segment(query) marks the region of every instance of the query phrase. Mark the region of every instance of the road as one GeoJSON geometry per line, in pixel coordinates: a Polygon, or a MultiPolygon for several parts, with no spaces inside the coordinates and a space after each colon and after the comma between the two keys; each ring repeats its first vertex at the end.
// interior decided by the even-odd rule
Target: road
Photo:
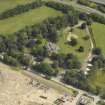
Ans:
{"type": "MultiPolygon", "coordinates": [[[[75,2],[70,2],[63,0],[51,0],[57,2],[71,6],[72,6],[78,10],[83,11],[89,13],[95,13],[105,17],[105,14],[95,9],[93,9],[89,7],[78,4],[75,2]]],[[[49,0],[45,0],[43,1],[47,1],[49,0]]]]}

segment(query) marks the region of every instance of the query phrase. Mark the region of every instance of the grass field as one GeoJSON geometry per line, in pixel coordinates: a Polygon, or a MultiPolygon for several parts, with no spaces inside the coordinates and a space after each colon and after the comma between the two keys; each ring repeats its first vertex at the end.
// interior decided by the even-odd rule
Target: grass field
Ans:
{"type": "MultiPolygon", "coordinates": [[[[94,92],[98,87],[100,90],[100,95],[105,94],[105,71],[99,70],[98,70],[94,73],[93,74],[89,79],[89,82],[90,86],[94,92]]],[[[93,31],[95,40],[96,42],[97,47],[101,48],[104,56],[105,56],[105,25],[98,23],[93,23],[92,26],[93,31]]]]}
{"type": "Polygon", "coordinates": [[[90,86],[94,92],[95,89],[96,91],[97,86],[100,90],[100,95],[104,93],[105,95],[105,71],[99,70],[98,70],[94,73],[93,74],[89,79],[88,81],[89,81],[90,86]]]}
{"type": "Polygon", "coordinates": [[[102,50],[105,57],[105,25],[97,23],[93,23],[92,27],[94,35],[94,39],[95,37],[97,47],[100,47],[102,50]]]}
{"type": "MultiPolygon", "coordinates": [[[[99,70],[98,70],[94,73],[93,74],[89,79],[89,82],[90,86],[94,92],[95,89],[96,91],[97,86],[100,90],[100,95],[105,94],[105,71],[99,70]]],[[[98,23],[93,23],[92,26],[93,31],[95,40],[96,42],[97,47],[101,48],[104,56],[105,56],[105,25],[98,23]]]]}
{"type": "Polygon", "coordinates": [[[72,53],[76,55],[77,55],[77,56],[81,62],[82,61],[83,61],[86,56],[88,56],[88,55],[90,48],[90,42],[89,41],[85,41],[83,38],[85,35],[85,31],[84,31],[80,29],[77,28],[73,30],[75,31],[71,33],[75,34],[73,35],[77,35],[78,39],[77,37],[78,44],[77,45],[73,47],[68,44],[67,43],[67,37],[68,33],[63,31],[64,32],[60,32],[61,37],[59,39],[58,44],[61,50],[60,51],[60,52],[66,54],[64,53],[68,54],[66,53],[72,53]],[[83,46],[85,50],[83,53],[78,53],[80,52],[76,51],[80,46],[83,46]]]}
{"type": "Polygon", "coordinates": [[[26,4],[34,1],[36,0],[0,0],[0,13],[6,10],[16,7],[17,5],[26,4]]]}
{"type": "Polygon", "coordinates": [[[0,21],[0,33],[3,34],[12,34],[12,33],[17,31],[25,27],[26,26],[28,26],[39,23],[49,17],[54,17],[63,15],[62,13],[51,8],[45,7],[47,6],[42,6],[42,7],[35,9],[32,10],[27,12],[13,17],[3,20],[0,21]]]}

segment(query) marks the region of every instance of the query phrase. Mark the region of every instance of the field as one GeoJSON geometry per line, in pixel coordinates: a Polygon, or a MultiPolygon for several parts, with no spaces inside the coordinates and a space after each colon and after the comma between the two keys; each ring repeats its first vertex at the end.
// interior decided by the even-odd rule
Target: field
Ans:
{"type": "Polygon", "coordinates": [[[76,28],[75,27],[74,32],[71,33],[73,35],[77,37],[78,44],[77,45],[73,47],[68,44],[67,43],[67,38],[70,33],[65,30],[67,30],[67,29],[60,32],[61,37],[59,39],[58,44],[61,50],[60,51],[60,52],[66,54],[64,53],[68,54],[66,53],[72,53],[76,55],[78,55],[76,56],[80,59],[79,60],[83,61],[86,56],[88,56],[88,54],[90,50],[90,42],[89,41],[85,41],[83,38],[85,35],[85,31],[78,28],[76,28]],[[85,51],[82,53],[80,53],[76,50],[81,46],[83,46],[85,51]]]}
{"type": "Polygon", "coordinates": [[[58,89],[54,87],[53,89],[52,84],[53,86],[57,83],[54,83],[50,81],[43,79],[37,75],[32,78],[32,76],[29,77],[29,76],[24,75],[20,72],[15,71],[8,66],[1,63],[0,64],[0,104],[3,105],[43,105],[52,105],[57,99],[61,97],[65,97],[65,94],[67,93],[68,100],[62,105],[72,105],[72,103],[71,103],[75,97],[71,96],[73,95],[69,93],[68,94],[67,91],[60,91],[58,90],[62,88],[65,90],[64,87],[63,87],[58,84],[57,86],[59,86],[59,89],[58,89]],[[51,85],[48,85],[49,84],[51,85]]]}
{"type": "Polygon", "coordinates": [[[25,27],[25,26],[29,26],[35,24],[36,24],[44,20],[49,17],[54,17],[63,15],[62,13],[51,8],[45,7],[47,6],[42,6],[42,7],[35,9],[32,10],[27,12],[13,17],[3,20],[0,21],[0,33],[3,34],[11,34],[25,27]]]}
{"type": "Polygon", "coordinates": [[[6,10],[16,7],[18,5],[20,5],[23,4],[21,5],[25,4],[30,3],[36,0],[0,0],[0,13],[6,10]]]}
{"type": "Polygon", "coordinates": [[[89,83],[91,88],[92,88],[93,91],[97,89],[98,87],[99,89],[100,95],[105,94],[105,71],[99,70],[97,70],[89,79],[89,83]]]}
{"type": "Polygon", "coordinates": [[[97,47],[100,47],[102,49],[104,57],[105,55],[105,25],[97,23],[93,23],[92,27],[94,35],[94,36],[96,43],[97,47]]]}

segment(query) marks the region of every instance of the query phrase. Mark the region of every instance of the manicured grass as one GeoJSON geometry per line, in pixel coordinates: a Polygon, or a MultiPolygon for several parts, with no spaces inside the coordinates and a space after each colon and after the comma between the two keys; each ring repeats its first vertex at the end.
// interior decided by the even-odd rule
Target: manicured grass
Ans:
{"type": "Polygon", "coordinates": [[[98,23],[93,23],[92,27],[94,35],[94,36],[96,43],[97,47],[100,47],[102,50],[105,57],[105,25],[98,23]]]}
{"type": "Polygon", "coordinates": [[[97,86],[100,90],[100,95],[104,93],[105,93],[105,71],[99,70],[98,70],[90,76],[88,81],[90,82],[88,82],[93,91],[96,90],[97,86]]]}
{"type": "Polygon", "coordinates": [[[31,10],[27,12],[13,17],[3,20],[0,21],[0,33],[3,34],[11,34],[25,27],[26,26],[28,26],[39,23],[48,18],[49,17],[54,17],[63,15],[62,13],[51,8],[44,6],[41,7],[36,9],[31,10]]]}
{"type": "MultiPolygon", "coordinates": [[[[92,90],[95,91],[97,87],[98,88],[100,89],[100,95],[104,94],[105,92],[105,71],[99,70],[98,70],[90,76],[88,80],[90,82],[88,82],[92,90]]],[[[97,47],[101,48],[104,56],[105,56],[105,25],[98,23],[93,23],[92,26],[93,31],[94,35],[94,38],[96,42],[97,47]]]]}
{"type": "Polygon", "coordinates": [[[58,44],[60,48],[60,52],[65,54],[69,53],[73,53],[73,54],[77,55],[77,56],[81,62],[82,61],[88,56],[88,55],[90,48],[90,44],[89,40],[85,41],[83,38],[85,35],[85,31],[77,28],[73,30],[75,31],[71,33],[75,34],[77,36],[78,38],[77,37],[78,44],[75,46],[74,47],[68,44],[67,43],[67,38],[68,32],[66,32],[62,31],[58,34],[61,35],[59,39],[58,44]],[[81,46],[83,46],[85,51],[82,53],[78,52],[77,49],[81,46]]]}
{"type": "Polygon", "coordinates": [[[6,10],[16,7],[18,5],[20,5],[23,4],[21,5],[25,4],[30,3],[36,0],[0,0],[0,13],[6,10]]]}

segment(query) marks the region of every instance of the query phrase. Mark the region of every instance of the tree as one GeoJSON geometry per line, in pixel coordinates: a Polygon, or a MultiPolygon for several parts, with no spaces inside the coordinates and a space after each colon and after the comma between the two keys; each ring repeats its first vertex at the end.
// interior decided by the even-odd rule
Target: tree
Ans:
{"type": "Polygon", "coordinates": [[[4,52],[7,50],[6,46],[6,42],[5,44],[6,41],[4,36],[2,35],[0,35],[0,52],[4,52]]]}
{"type": "Polygon", "coordinates": [[[47,51],[43,46],[38,45],[34,47],[31,52],[33,56],[34,56],[38,59],[35,60],[42,61],[44,57],[48,56],[48,52],[47,51]]]}
{"type": "Polygon", "coordinates": [[[56,60],[57,60],[60,67],[64,67],[64,62],[66,55],[64,54],[57,54],[56,56],[56,60]]]}
{"type": "Polygon", "coordinates": [[[4,19],[17,15],[30,10],[31,9],[33,9],[39,7],[43,5],[43,2],[40,0],[30,3],[28,3],[24,5],[17,5],[16,7],[5,11],[0,14],[0,19],[4,19]]]}
{"type": "Polygon", "coordinates": [[[98,101],[97,105],[105,105],[105,102],[101,100],[99,101],[98,101]]]}
{"type": "Polygon", "coordinates": [[[67,15],[68,17],[68,21],[71,26],[73,26],[77,24],[78,24],[78,17],[79,19],[78,14],[76,11],[69,11],[67,15]]]}
{"type": "Polygon", "coordinates": [[[51,1],[46,3],[47,6],[55,9],[58,10],[62,11],[64,13],[68,13],[70,11],[74,11],[74,8],[72,6],[68,6],[64,4],[51,1]]]}
{"type": "MultiPolygon", "coordinates": [[[[105,99],[105,91],[103,91],[100,96],[101,98],[105,99]]],[[[104,105],[104,104],[103,103],[103,105],[104,105]]]]}
{"type": "Polygon", "coordinates": [[[58,61],[54,61],[52,65],[53,68],[57,69],[59,66],[59,62],[58,61]]]}
{"type": "Polygon", "coordinates": [[[25,66],[30,66],[32,62],[32,57],[29,55],[25,55],[21,56],[21,60],[20,58],[21,65],[22,64],[25,66]]]}
{"type": "Polygon", "coordinates": [[[80,26],[81,29],[86,29],[86,23],[81,24],[81,28],[80,26]]]}
{"type": "Polygon", "coordinates": [[[89,15],[92,19],[92,20],[100,23],[105,24],[105,17],[94,13],[92,13],[89,15]]]}
{"type": "Polygon", "coordinates": [[[99,5],[98,8],[101,12],[105,13],[105,5],[99,5]]]}
{"type": "Polygon", "coordinates": [[[66,68],[71,70],[72,69],[80,69],[81,65],[79,61],[76,56],[75,56],[72,54],[68,54],[66,58],[65,59],[65,66],[66,68]]]}
{"type": "Polygon", "coordinates": [[[85,20],[85,22],[88,18],[88,16],[85,12],[81,12],[79,13],[79,17],[81,20],[85,20]]]}
{"type": "Polygon", "coordinates": [[[101,55],[97,55],[99,56],[94,57],[91,62],[93,66],[94,71],[95,70],[100,68],[104,68],[105,66],[105,58],[101,55]]]}
{"type": "Polygon", "coordinates": [[[52,76],[56,76],[58,74],[58,70],[56,69],[54,69],[51,67],[52,66],[46,63],[43,63],[42,61],[42,63],[35,66],[34,69],[35,69],[39,72],[43,73],[43,74],[51,77],[52,76]]]}
{"type": "Polygon", "coordinates": [[[78,43],[76,38],[72,37],[71,36],[71,41],[68,43],[72,46],[76,46],[77,44],[78,43]]]}
{"type": "Polygon", "coordinates": [[[92,20],[89,16],[86,22],[88,24],[86,25],[91,25],[92,24],[92,20]]]}
{"type": "Polygon", "coordinates": [[[29,39],[28,38],[28,34],[27,33],[23,31],[24,32],[21,32],[17,33],[18,39],[17,38],[18,43],[22,46],[23,44],[23,46],[26,45],[29,39]]]}
{"type": "Polygon", "coordinates": [[[86,78],[83,72],[79,70],[75,69],[73,69],[71,70],[66,72],[64,76],[64,82],[68,84],[73,85],[79,88],[87,88],[87,87],[86,83],[85,85],[83,84],[87,82],[86,81],[86,78]]]}
{"type": "Polygon", "coordinates": [[[37,44],[37,40],[36,39],[32,39],[28,41],[27,46],[27,47],[31,48],[35,46],[37,44]]]}
{"type": "Polygon", "coordinates": [[[80,52],[84,52],[84,47],[82,46],[80,46],[78,50],[80,52]]]}
{"type": "Polygon", "coordinates": [[[52,42],[55,42],[56,43],[58,39],[57,29],[56,28],[51,26],[49,29],[48,39],[52,42]]]}
{"type": "Polygon", "coordinates": [[[96,55],[101,55],[102,53],[100,48],[93,48],[92,53],[96,55]]]}
{"type": "Polygon", "coordinates": [[[9,56],[6,54],[5,53],[3,60],[4,63],[14,66],[18,66],[19,65],[19,61],[18,63],[17,59],[13,58],[14,57],[9,56]]]}

